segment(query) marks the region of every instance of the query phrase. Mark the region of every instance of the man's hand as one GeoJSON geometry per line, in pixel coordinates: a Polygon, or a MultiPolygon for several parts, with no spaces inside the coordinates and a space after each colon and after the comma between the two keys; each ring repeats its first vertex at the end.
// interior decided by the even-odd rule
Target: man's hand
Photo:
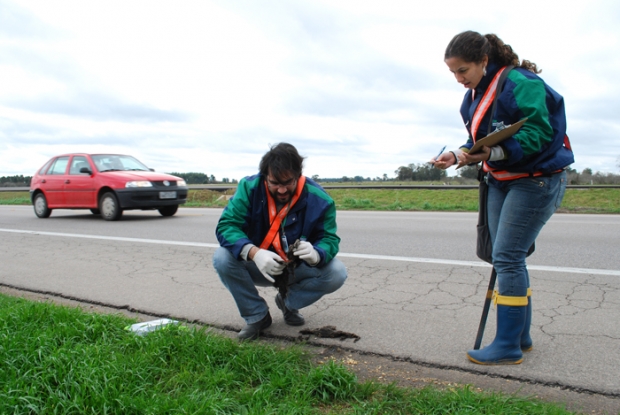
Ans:
{"type": "Polygon", "coordinates": [[[314,266],[320,262],[320,256],[317,250],[313,246],[310,242],[304,241],[300,241],[298,246],[293,252],[293,254],[308,263],[309,265],[314,266]]]}
{"type": "Polygon", "coordinates": [[[270,275],[281,275],[286,265],[278,254],[264,249],[259,249],[254,255],[252,259],[255,263],[258,269],[259,269],[266,279],[273,283],[276,281],[270,275]]]}

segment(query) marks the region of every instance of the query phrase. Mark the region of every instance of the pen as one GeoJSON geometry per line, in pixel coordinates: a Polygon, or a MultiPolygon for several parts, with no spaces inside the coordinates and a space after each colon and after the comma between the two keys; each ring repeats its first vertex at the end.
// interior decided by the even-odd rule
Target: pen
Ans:
{"type": "Polygon", "coordinates": [[[442,155],[442,154],[444,151],[446,147],[445,144],[444,146],[437,155],[434,159],[436,162],[437,160],[437,158],[442,155]]]}

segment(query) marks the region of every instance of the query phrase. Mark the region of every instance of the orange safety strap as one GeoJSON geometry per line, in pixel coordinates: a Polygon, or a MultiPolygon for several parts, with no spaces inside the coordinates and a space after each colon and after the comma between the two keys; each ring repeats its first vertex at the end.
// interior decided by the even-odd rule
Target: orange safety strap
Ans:
{"type": "Polygon", "coordinates": [[[564,148],[565,146],[568,150],[572,151],[572,148],[569,139],[567,135],[565,135],[564,140],[564,148]]]}
{"type": "MultiPolygon", "coordinates": [[[[511,172],[504,170],[492,170],[485,162],[483,167],[485,172],[489,173],[497,180],[502,181],[513,180],[521,178],[530,177],[537,177],[549,174],[538,171],[533,173],[517,173],[511,172]]],[[[559,173],[564,169],[560,169],[550,173],[552,174],[559,173]]]]}
{"type": "Polygon", "coordinates": [[[502,67],[497,73],[494,77],[486,91],[477,107],[472,120],[471,131],[471,135],[475,143],[476,140],[476,135],[478,131],[479,126],[485,114],[489,108],[493,103],[499,79],[502,73],[507,67],[502,67]]]}
{"type": "Polygon", "coordinates": [[[270,194],[267,182],[265,182],[268,203],[268,207],[271,226],[266,236],[260,246],[261,249],[267,249],[272,245],[278,254],[284,261],[288,261],[287,256],[282,247],[280,235],[279,231],[282,221],[298,200],[302,192],[305,185],[305,176],[301,175],[298,181],[296,191],[286,208],[283,207],[278,213],[274,198],[270,194]]]}
{"type": "Polygon", "coordinates": [[[515,173],[503,170],[492,170],[485,162],[483,167],[485,172],[489,172],[495,179],[500,181],[513,180],[521,178],[542,176],[544,173],[540,172],[528,173],[515,173]]]}
{"type": "MultiPolygon", "coordinates": [[[[477,139],[476,136],[481,122],[489,108],[492,104],[495,98],[495,96],[499,79],[506,67],[502,67],[497,73],[492,80],[476,109],[472,118],[471,133],[472,138],[475,144],[477,139]]],[[[483,161],[483,168],[485,172],[491,171],[486,162],[483,161]]]]}
{"type": "MultiPolygon", "coordinates": [[[[540,171],[532,173],[515,173],[504,170],[495,170],[490,167],[485,160],[483,163],[483,170],[489,173],[497,180],[502,181],[513,180],[521,178],[530,177],[537,177],[546,174],[540,171]]],[[[567,135],[565,135],[564,140],[564,145],[567,149],[572,151],[571,145],[569,139],[567,135]]],[[[562,171],[562,169],[557,170],[551,173],[558,173],[562,171]]]]}

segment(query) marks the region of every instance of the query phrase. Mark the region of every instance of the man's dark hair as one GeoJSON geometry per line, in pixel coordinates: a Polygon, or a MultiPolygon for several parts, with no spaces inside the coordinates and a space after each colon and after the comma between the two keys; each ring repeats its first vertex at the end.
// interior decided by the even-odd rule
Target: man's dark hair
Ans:
{"type": "Polygon", "coordinates": [[[302,168],[304,157],[302,157],[294,146],[288,143],[279,143],[272,146],[268,152],[262,158],[259,166],[259,170],[262,175],[266,177],[270,172],[277,181],[285,177],[288,173],[292,172],[297,179],[302,175],[302,168]]]}

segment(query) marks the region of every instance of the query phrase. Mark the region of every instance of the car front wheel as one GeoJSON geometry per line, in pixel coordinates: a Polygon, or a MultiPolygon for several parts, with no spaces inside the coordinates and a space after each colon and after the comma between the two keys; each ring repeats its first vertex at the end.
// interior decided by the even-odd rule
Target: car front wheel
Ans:
{"type": "Polygon", "coordinates": [[[51,214],[52,210],[48,208],[47,202],[44,194],[40,193],[35,196],[34,203],[34,210],[37,217],[42,218],[48,218],[51,214]]]}
{"type": "Polygon", "coordinates": [[[178,205],[174,205],[172,206],[168,206],[160,208],[158,210],[161,215],[165,217],[173,216],[177,211],[178,209],[178,205]]]}
{"type": "Polygon", "coordinates": [[[99,204],[99,210],[103,218],[108,221],[115,221],[121,218],[123,212],[119,205],[118,200],[114,193],[110,192],[106,192],[101,196],[99,204]]]}

